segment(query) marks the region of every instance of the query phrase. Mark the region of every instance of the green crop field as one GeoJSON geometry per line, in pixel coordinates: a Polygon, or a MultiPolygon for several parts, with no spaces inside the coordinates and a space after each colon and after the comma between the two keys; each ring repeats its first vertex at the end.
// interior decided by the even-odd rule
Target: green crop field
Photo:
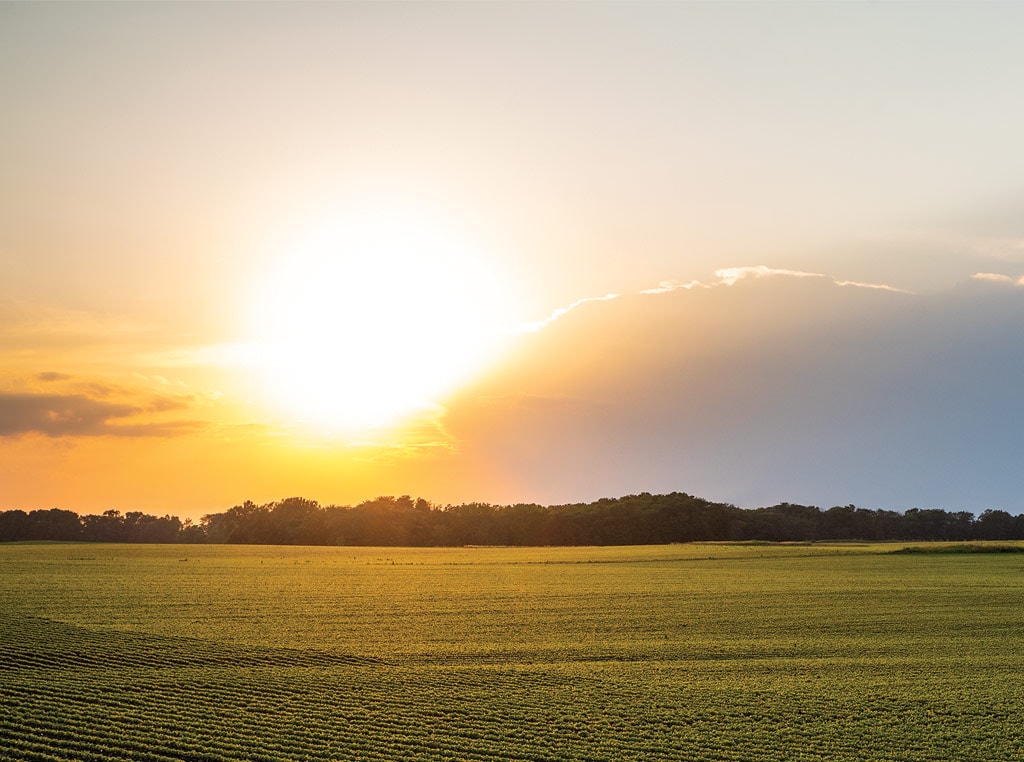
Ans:
{"type": "Polygon", "coordinates": [[[1024,553],[896,554],[886,545],[695,545],[619,548],[435,549],[17,544],[0,546],[0,759],[21,760],[656,760],[1022,760],[1024,751],[1024,553]]]}

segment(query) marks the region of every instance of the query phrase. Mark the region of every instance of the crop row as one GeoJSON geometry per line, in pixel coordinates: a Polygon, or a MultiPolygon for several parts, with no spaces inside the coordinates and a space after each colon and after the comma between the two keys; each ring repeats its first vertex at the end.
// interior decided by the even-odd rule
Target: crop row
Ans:
{"type": "Polygon", "coordinates": [[[194,638],[158,636],[140,633],[88,629],[64,623],[29,617],[0,617],[0,659],[7,669],[32,668],[136,667],[145,668],[173,668],[206,667],[220,664],[235,667],[248,666],[325,667],[341,664],[376,663],[375,659],[317,650],[216,643],[194,638]]]}
{"type": "Polygon", "coordinates": [[[304,669],[155,671],[114,669],[102,676],[94,670],[62,670],[38,676],[26,672],[0,679],[0,698],[7,712],[0,726],[0,750],[17,759],[30,752],[60,759],[243,760],[412,759],[416,760],[699,759],[713,760],[800,759],[935,759],[954,752],[958,759],[1018,759],[1023,750],[1013,733],[1020,711],[1011,703],[971,709],[915,700],[910,690],[842,702],[822,695],[714,690],[703,680],[698,690],[665,680],[665,673],[647,673],[651,683],[646,694],[639,690],[646,675],[625,665],[613,682],[573,672],[562,673],[560,687],[527,671],[409,668],[388,666],[336,668],[326,671],[304,669]]]}
{"type": "Polygon", "coordinates": [[[506,736],[493,713],[480,706],[474,712],[457,705],[457,683],[453,692],[437,691],[432,698],[450,711],[432,713],[423,703],[427,696],[405,680],[405,687],[380,683],[372,676],[321,676],[311,685],[309,676],[294,674],[282,684],[280,676],[251,674],[233,676],[209,674],[188,681],[132,680],[130,685],[97,684],[65,677],[54,685],[5,686],[4,705],[17,710],[20,724],[9,720],[3,729],[10,738],[20,729],[31,740],[49,736],[60,746],[66,738],[120,739],[133,725],[144,730],[146,750],[172,755],[185,751],[175,739],[190,738],[199,743],[186,751],[225,755],[231,758],[292,759],[333,748],[344,749],[346,757],[357,752],[369,758],[443,758],[446,754],[466,759],[543,757],[547,738],[538,723],[532,735],[520,725],[514,754],[501,752],[506,736]]]}

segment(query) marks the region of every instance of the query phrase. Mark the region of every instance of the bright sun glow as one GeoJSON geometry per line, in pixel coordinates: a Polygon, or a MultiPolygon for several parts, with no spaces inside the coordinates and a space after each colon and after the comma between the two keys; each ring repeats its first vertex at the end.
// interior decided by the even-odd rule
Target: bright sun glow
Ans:
{"type": "Polygon", "coordinates": [[[439,399],[470,379],[500,352],[502,309],[509,303],[508,290],[484,252],[464,241],[451,230],[411,209],[375,208],[338,217],[307,232],[304,240],[292,240],[269,268],[250,303],[250,327],[257,334],[262,380],[280,414],[322,430],[356,432],[391,426],[435,409],[439,399]]]}

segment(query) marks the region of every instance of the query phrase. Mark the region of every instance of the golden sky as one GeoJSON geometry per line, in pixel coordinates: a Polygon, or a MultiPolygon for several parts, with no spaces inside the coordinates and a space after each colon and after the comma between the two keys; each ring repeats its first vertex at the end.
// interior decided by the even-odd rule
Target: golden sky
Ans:
{"type": "Polygon", "coordinates": [[[300,3],[8,3],[0,5],[0,507],[140,510],[189,516],[295,495],[341,504],[406,492],[437,502],[568,502],[643,491],[683,491],[748,506],[782,502],[1015,510],[1024,408],[1015,389],[1024,360],[1020,329],[1024,269],[1022,48],[1020,4],[568,3],[300,3]]]}

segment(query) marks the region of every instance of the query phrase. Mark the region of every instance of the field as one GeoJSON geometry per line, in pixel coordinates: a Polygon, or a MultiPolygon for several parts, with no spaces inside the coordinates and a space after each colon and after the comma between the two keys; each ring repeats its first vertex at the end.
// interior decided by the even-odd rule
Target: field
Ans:
{"type": "Polygon", "coordinates": [[[18,760],[793,760],[1024,760],[1024,554],[891,554],[896,546],[847,544],[834,546],[688,545],[622,548],[436,549],[16,544],[0,548],[0,758],[18,760]]]}

